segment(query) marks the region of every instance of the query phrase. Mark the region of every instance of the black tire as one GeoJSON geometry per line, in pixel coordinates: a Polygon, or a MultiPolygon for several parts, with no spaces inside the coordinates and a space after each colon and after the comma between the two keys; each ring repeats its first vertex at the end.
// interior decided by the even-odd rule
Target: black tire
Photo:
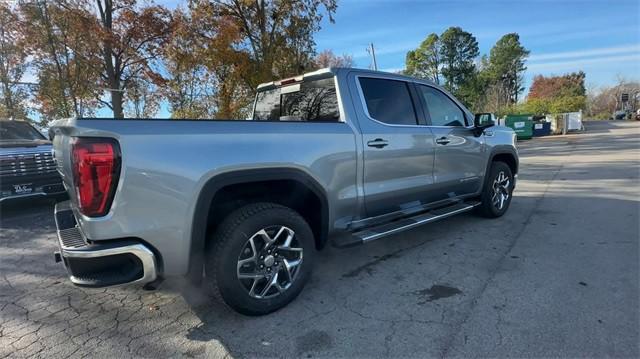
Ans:
{"type": "Polygon", "coordinates": [[[505,162],[496,161],[491,164],[490,170],[486,178],[481,196],[481,204],[478,208],[478,212],[483,216],[489,218],[495,218],[500,217],[505,214],[509,207],[512,197],[514,186],[514,178],[510,168],[505,162]],[[501,174],[510,181],[509,182],[507,190],[508,196],[501,206],[494,201],[496,193],[496,188],[494,184],[498,179],[501,174]]]}
{"type": "MultiPolygon", "coordinates": [[[[248,204],[234,211],[225,218],[214,233],[209,239],[211,244],[207,251],[205,262],[205,285],[213,295],[221,297],[226,304],[238,312],[247,315],[264,315],[275,311],[285,306],[294,299],[302,290],[310,275],[315,255],[315,243],[313,233],[304,218],[295,211],[285,206],[267,202],[248,204]],[[238,263],[246,250],[251,237],[262,229],[277,226],[284,226],[293,231],[296,245],[302,249],[300,256],[304,255],[295,274],[287,289],[281,292],[276,288],[279,294],[271,298],[257,298],[250,295],[247,287],[247,282],[238,278],[239,274],[238,263]]],[[[251,254],[258,259],[258,252],[251,254]]],[[[279,265],[284,266],[282,259],[279,265]]]]}

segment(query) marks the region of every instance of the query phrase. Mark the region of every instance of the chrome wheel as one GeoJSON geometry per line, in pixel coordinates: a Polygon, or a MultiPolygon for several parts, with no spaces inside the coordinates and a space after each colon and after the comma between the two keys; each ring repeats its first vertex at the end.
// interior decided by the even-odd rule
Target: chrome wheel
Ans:
{"type": "Polygon", "coordinates": [[[295,232],[286,226],[271,226],[262,229],[251,236],[243,246],[237,262],[237,277],[250,296],[257,299],[272,298],[277,296],[286,291],[296,279],[303,257],[303,248],[296,238],[295,232]]]}
{"type": "Polygon", "coordinates": [[[494,207],[499,211],[503,209],[510,195],[510,189],[511,181],[509,176],[502,171],[500,171],[496,177],[493,183],[492,188],[492,194],[491,201],[494,207]]]}

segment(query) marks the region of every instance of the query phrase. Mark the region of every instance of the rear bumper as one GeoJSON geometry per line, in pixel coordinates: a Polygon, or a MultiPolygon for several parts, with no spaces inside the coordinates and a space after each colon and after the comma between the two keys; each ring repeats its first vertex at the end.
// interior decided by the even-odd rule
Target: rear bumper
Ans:
{"type": "Polygon", "coordinates": [[[55,217],[60,255],[55,258],[62,260],[68,272],[70,281],[78,286],[89,287],[103,287],[127,284],[144,284],[156,280],[158,267],[154,253],[149,247],[139,241],[126,239],[106,241],[99,243],[88,241],[78,226],[68,201],[56,204],[55,211],[55,217]]]}
{"type": "Polygon", "coordinates": [[[58,181],[53,183],[40,186],[36,188],[34,192],[23,194],[13,194],[9,191],[3,191],[0,195],[0,203],[23,199],[30,199],[51,197],[58,196],[66,196],[66,191],[61,182],[58,181]]]}

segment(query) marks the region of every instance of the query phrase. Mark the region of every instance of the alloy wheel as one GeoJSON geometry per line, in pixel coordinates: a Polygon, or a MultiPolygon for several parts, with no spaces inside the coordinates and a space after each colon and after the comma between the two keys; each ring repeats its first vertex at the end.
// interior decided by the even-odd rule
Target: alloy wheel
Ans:
{"type": "Polygon", "coordinates": [[[509,190],[511,183],[510,177],[502,171],[500,171],[494,180],[492,188],[493,190],[491,201],[494,207],[499,211],[503,209],[506,203],[510,196],[510,190],[509,190]]]}
{"type": "Polygon", "coordinates": [[[276,225],[261,229],[250,237],[242,248],[237,263],[237,277],[249,295],[254,298],[258,299],[273,298],[285,292],[294,282],[299,272],[303,257],[303,249],[293,230],[285,226],[276,225]]]}

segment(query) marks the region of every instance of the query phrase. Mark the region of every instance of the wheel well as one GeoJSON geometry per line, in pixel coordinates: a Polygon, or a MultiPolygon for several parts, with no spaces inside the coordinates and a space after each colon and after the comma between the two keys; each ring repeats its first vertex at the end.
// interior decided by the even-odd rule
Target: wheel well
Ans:
{"type": "Polygon", "coordinates": [[[326,230],[324,220],[325,210],[323,206],[323,202],[319,195],[312,190],[306,185],[296,180],[290,179],[270,180],[233,184],[223,187],[217,191],[211,202],[207,218],[207,234],[213,233],[223,218],[233,211],[249,203],[262,202],[273,202],[291,208],[297,212],[307,221],[313,232],[317,249],[321,249],[326,242],[326,230]]]}
{"type": "Polygon", "coordinates": [[[502,154],[497,154],[492,158],[492,162],[503,162],[507,164],[510,168],[510,169],[513,175],[517,174],[518,168],[518,166],[514,156],[510,154],[506,153],[500,153],[502,154]]]}

